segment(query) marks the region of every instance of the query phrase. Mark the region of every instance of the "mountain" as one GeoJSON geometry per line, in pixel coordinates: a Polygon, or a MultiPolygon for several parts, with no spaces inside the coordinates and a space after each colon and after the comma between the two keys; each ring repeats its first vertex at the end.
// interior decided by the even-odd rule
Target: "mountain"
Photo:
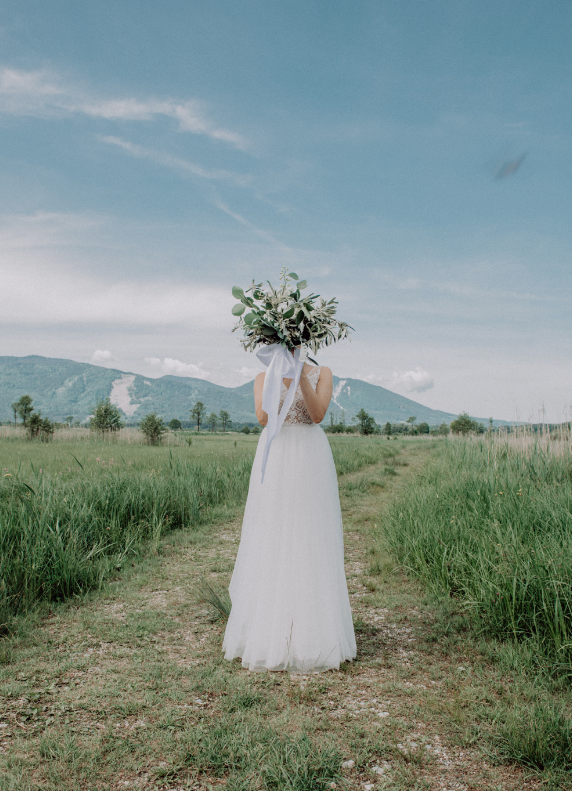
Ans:
{"type": "MultiPolygon", "coordinates": [[[[37,356],[17,357],[0,357],[0,420],[7,421],[13,419],[11,404],[26,393],[34,399],[34,407],[53,420],[62,420],[69,415],[82,422],[90,415],[92,405],[99,399],[109,396],[129,420],[137,421],[150,411],[162,415],[167,421],[173,418],[189,420],[189,409],[199,400],[205,404],[207,412],[227,410],[235,423],[255,423],[255,417],[251,382],[236,388],[227,388],[196,378],[172,376],[151,379],[135,374],[75,361],[37,356]]],[[[334,377],[334,393],[330,409],[339,420],[344,409],[347,423],[362,407],[379,423],[404,421],[411,416],[416,416],[418,422],[426,422],[433,425],[452,421],[457,415],[432,409],[383,388],[355,379],[334,377]]]]}

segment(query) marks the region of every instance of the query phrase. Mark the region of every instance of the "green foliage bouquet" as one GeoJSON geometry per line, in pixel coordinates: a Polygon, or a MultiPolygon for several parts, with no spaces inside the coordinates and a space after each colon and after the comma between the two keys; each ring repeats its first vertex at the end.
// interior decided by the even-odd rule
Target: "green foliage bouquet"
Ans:
{"type": "Polygon", "coordinates": [[[233,287],[232,295],[241,301],[232,308],[233,315],[240,317],[233,331],[244,330],[240,342],[245,350],[253,350],[260,345],[280,344],[290,351],[299,346],[306,346],[315,353],[321,348],[348,337],[353,328],[345,322],[338,321],[335,317],[338,301],[334,298],[328,301],[313,293],[303,297],[301,293],[307,288],[306,280],[300,280],[297,274],[284,269],[280,272],[281,286],[275,289],[267,280],[269,289],[265,290],[262,283],[254,283],[245,291],[239,287],[233,287]],[[248,307],[250,311],[243,316],[248,307]]]}

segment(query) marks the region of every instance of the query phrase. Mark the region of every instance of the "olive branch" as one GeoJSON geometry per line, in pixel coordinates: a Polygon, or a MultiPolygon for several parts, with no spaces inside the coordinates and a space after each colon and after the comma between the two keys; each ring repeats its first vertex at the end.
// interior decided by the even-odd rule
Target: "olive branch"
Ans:
{"type": "Polygon", "coordinates": [[[335,297],[328,301],[315,294],[302,297],[301,292],[307,288],[307,281],[299,279],[298,275],[283,268],[280,275],[281,286],[275,289],[268,280],[269,289],[264,291],[262,283],[257,284],[253,281],[250,287],[245,290],[235,285],[232,289],[233,296],[241,301],[233,306],[232,314],[240,318],[232,331],[243,330],[243,337],[240,342],[244,349],[251,351],[260,345],[281,344],[291,351],[296,347],[305,345],[315,353],[321,348],[349,337],[350,333],[353,329],[350,325],[335,318],[338,303],[335,297]],[[243,316],[248,307],[250,311],[243,316]]]}

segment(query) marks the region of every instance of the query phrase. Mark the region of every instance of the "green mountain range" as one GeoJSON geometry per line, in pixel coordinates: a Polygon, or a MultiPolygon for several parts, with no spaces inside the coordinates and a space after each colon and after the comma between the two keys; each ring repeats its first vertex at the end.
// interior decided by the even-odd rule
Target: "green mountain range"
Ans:
{"type": "MultiPolygon", "coordinates": [[[[201,379],[168,375],[152,379],[140,375],[69,360],[37,356],[15,357],[0,357],[0,421],[13,420],[11,404],[27,393],[34,399],[34,407],[53,420],[62,420],[69,415],[82,422],[91,414],[93,404],[99,399],[107,397],[120,408],[128,420],[136,422],[150,412],[156,412],[168,421],[173,418],[189,420],[189,409],[199,400],[205,404],[207,412],[227,410],[236,424],[255,423],[255,417],[251,382],[236,388],[223,387],[201,379]]],[[[334,393],[330,407],[336,419],[341,419],[343,410],[347,423],[362,407],[380,423],[399,423],[412,416],[431,425],[449,422],[458,416],[453,414],[431,409],[388,390],[356,379],[334,377],[334,393]]]]}

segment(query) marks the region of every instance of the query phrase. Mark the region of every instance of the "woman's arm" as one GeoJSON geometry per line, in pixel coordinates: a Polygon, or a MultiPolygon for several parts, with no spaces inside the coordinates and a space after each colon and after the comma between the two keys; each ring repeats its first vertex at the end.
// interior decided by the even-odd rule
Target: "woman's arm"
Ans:
{"type": "Polygon", "coordinates": [[[268,415],[262,408],[262,399],[265,375],[263,371],[257,375],[254,382],[255,413],[258,421],[262,426],[266,426],[268,421],[268,415]]]}
{"type": "Polygon", "coordinates": [[[302,373],[300,380],[300,386],[307,410],[314,423],[320,423],[325,416],[332,396],[333,388],[333,380],[331,370],[327,367],[321,367],[319,379],[315,392],[305,373],[302,373]]]}

